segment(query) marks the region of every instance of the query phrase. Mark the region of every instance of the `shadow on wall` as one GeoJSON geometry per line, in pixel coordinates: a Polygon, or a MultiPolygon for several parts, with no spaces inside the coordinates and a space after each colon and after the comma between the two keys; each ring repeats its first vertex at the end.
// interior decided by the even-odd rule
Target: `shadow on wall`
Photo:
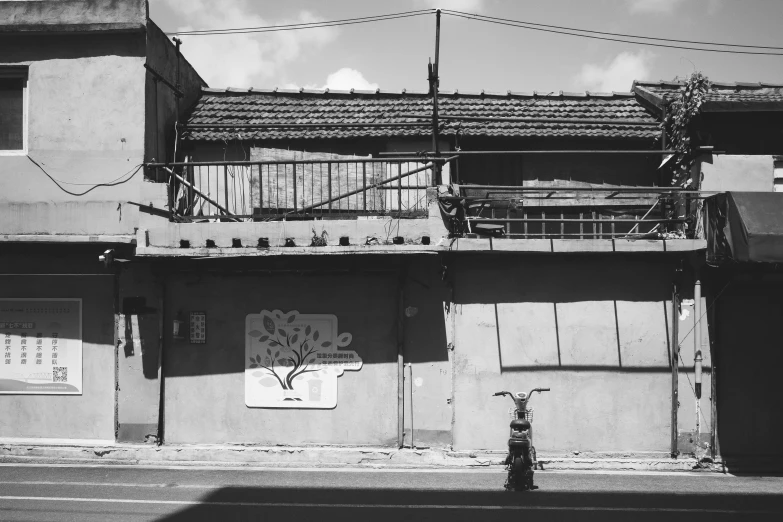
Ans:
{"type": "MultiPolygon", "coordinates": [[[[396,364],[400,314],[398,274],[392,271],[384,272],[345,271],[341,272],[284,273],[260,272],[252,275],[192,273],[173,275],[167,279],[165,364],[167,377],[240,373],[245,372],[245,319],[248,314],[256,314],[264,310],[297,311],[301,314],[328,314],[337,316],[339,332],[352,333],[352,343],[345,349],[356,350],[364,365],[383,364],[396,364]],[[187,319],[191,311],[206,312],[206,344],[190,344],[189,339],[173,339],[170,330],[171,318],[187,319]]],[[[417,349],[411,352],[414,361],[432,360],[447,361],[443,312],[443,299],[440,293],[431,293],[425,288],[433,283],[417,273],[407,280],[405,287],[413,296],[405,299],[416,305],[416,317],[403,319],[407,327],[415,330],[417,349]]],[[[430,271],[437,273],[437,264],[430,271]]]]}
{"type": "Polygon", "coordinates": [[[677,259],[661,256],[654,259],[614,254],[610,256],[570,256],[478,257],[459,259],[454,268],[457,323],[473,323],[492,327],[483,331],[463,329],[469,338],[472,333],[497,346],[501,372],[567,370],[583,371],[670,372],[671,295],[677,259]],[[490,331],[496,337],[489,340],[490,331]]]}
{"type": "Polygon", "coordinates": [[[0,35],[0,62],[33,62],[41,60],[64,59],[73,59],[106,56],[137,57],[145,57],[145,37],[143,33],[139,33],[138,38],[130,39],[127,34],[92,34],[88,35],[80,34],[69,35],[64,39],[63,35],[45,35],[35,34],[27,35],[15,33],[7,36],[0,35]]]}
{"type": "Polygon", "coordinates": [[[422,520],[477,521],[498,521],[521,516],[551,520],[553,515],[558,520],[585,520],[585,510],[607,521],[626,521],[631,513],[638,520],[658,520],[664,508],[668,520],[715,520],[716,514],[738,515],[745,511],[764,513],[768,519],[775,519],[774,512],[783,512],[783,502],[780,495],[707,493],[690,494],[602,491],[547,491],[543,488],[531,493],[510,493],[503,491],[503,473],[498,473],[496,491],[479,491],[346,489],[325,488],[321,489],[242,487],[224,487],[204,497],[195,505],[157,519],[162,522],[227,520],[366,521],[370,516],[375,521],[422,520]]]}

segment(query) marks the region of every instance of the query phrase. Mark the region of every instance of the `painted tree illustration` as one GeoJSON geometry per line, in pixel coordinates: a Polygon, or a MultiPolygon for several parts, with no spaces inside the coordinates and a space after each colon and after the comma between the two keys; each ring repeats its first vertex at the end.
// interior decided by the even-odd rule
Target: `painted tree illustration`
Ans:
{"type": "MultiPolygon", "coordinates": [[[[294,390],[294,381],[299,377],[307,373],[324,371],[317,367],[311,367],[316,362],[319,349],[324,348],[329,348],[333,345],[329,339],[319,342],[320,332],[310,326],[293,328],[291,332],[279,327],[272,317],[263,315],[263,327],[265,331],[252,330],[248,334],[266,348],[266,354],[261,353],[250,357],[250,369],[259,368],[267,373],[257,372],[253,376],[261,376],[274,377],[279,385],[284,390],[294,390]]],[[[345,346],[351,342],[351,335],[346,333],[339,336],[338,345],[345,346]]],[[[286,319],[278,315],[278,319],[284,319],[288,325],[296,321],[296,314],[292,314],[286,319]]],[[[276,386],[272,380],[270,386],[276,386]]],[[[295,398],[289,400],[301,400],[295,398]]]]}

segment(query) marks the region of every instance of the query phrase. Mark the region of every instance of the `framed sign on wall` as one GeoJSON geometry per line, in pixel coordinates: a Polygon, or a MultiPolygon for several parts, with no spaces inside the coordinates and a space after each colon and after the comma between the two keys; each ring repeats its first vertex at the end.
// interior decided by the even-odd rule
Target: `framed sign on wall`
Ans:
{"type": "Polygon", "coordinates": [[[352,342],[352,336],[349,332],[338,334],[337,316],[318,314],[300,314],[296,311],[287,312],[263,310],[258,314],[246,315],[245,332],[245,402],[248,407],[331,409],[337,406],[338,378],[346,371],[359,371],[362,366],[362,360],[356,351],[344,349],[352,342]]]}
{"type": "Polygon", "coordinates": [[[206,312],[194,311],[190,313],[190,344],[206,344],[206,312]]]}
{"type": "Polygon", "coordinates": [[[28,298],[0,299],[0,337],[3,349],[3,357],[0,361],[0,394],[55,394],[82,395],[82,300],[77,298],[60,299],[28,298]]]}

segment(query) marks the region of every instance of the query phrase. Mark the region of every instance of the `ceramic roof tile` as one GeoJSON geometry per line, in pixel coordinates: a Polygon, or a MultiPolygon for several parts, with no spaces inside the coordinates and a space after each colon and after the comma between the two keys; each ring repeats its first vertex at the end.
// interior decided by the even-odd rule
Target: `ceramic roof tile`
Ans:
{"type": "MultiPolygon", "coordinates": [[[[184,139],[209,141],[235,139],[238,135],[247,140],[288,139],[348,139],[366,137],[390,138],[395,137],[428,137],[432,100],[426,93],[383,93],[376,91],[336,91],[256,90],[244,91],[204,89],[189,119],[188,124],[216,125],[237,124],[313,124],[352,123],[356,127],[278,127],[258,128],[224,127],[198,128],[192,127],[182,134],[184,139]],[[422,122],[422,126],[375,126],[379,123],[404,123],[422,122]],[[372,126],[361,126],[365,123],[377,124],[372,126]]],[[[465,136],[594,138],[627,139],[655,139],[659,134],[655,118],[629,93],[482,93],[467,94],[455,92],[438,97],[441,115],[524,118],[553,118],[575,120],[629,120],[639,125],[623,123],[504,122],[444,121],[441,126],[441,135],[448,136],[459,133],[465,136]]]]}
{"type": "MultiPolygon", "coordinates": [[[[739,102],[743,104],[762,103],[783,103],[783,85],[742,82],[711,82],[711,88],[706,96],[706,102],[739,102]]],[[[677,98],[684,87],[684,82],[675,82],[663,81],[655,82],[646,81],[642,82],[635,82],[636,86],[643,88],[658,97],[670,101],[677,98]]]]}

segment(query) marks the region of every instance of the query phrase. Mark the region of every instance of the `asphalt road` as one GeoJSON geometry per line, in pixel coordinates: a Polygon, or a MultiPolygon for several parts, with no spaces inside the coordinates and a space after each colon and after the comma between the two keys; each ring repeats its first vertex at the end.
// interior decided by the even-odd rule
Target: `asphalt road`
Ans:
{"type": "Polygon", "coordinates": [[[530,520],[665,520],[783,520],[783,477],[738,477],[710,474],[656,474],[536,472],[536,491],[511,493],[503,491],[504,472],[497,470],[434,471],[380,470],[161,468],[126,466],[70,466],[0,465],[0,520],[5,521],[237,521],[379,521],[438,520],[459,521],[530,520]]]}

